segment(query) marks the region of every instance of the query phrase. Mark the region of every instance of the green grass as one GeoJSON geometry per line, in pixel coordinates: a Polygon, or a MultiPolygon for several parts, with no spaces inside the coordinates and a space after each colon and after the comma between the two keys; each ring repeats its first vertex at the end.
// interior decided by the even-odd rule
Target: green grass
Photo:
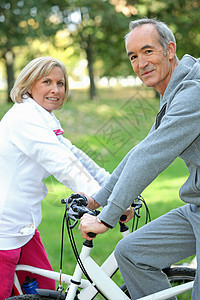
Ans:
{"type": "MultiPolygon", "coordinates": [[[[72,98],[68,101],[60,111],[54,112],[60,120],[64,130],[64,136],[70,139],[72,143],[79,147],[95,160],[99,165],[112,172],[129,150],[145,137],[154,122],[156,114],[159,108],[159,101],[155,99],[153,91],[139,87],[136,89],[119,89],[99,90],[98,99],[94,101],[88,100],[86,91],[72,91],[72,98]]],[[[39,228],[43,242],[54,270],[59,271],[61,228],[64,208],[60,203],[60,199],[69,196],[71,191],[67,189],[52,177],[50,177],[45,180],[49,192],[42,204],[43,216],[43,220],[39,228]]],[[[185,204],[179,199],[178,192],[179,188],[183,184],[187,177],[187,170],[183,162],[178,158],[170,167],[157,177],[157,179],[142,193],[148,205],[151,213],[151,218],[154,219],[174,208],[185,204]]],[[[117,228],[110,230],[103,235],[99,235],[95,240],[92,255],[100,265],[110,253],[114,250],[116,243],[120,240],[121,236],[118,226],[117,228]]],[[[64,258],[63,271],[72,274],[75,263],[75,259],[71,249],[67,235],[65,234],[64,258]]],[[[10,107],[0,97],[0,120],[3,115],[10,107]]],[[[77,228],[74,228],[74,234],[78,249],[80,249],[83,241],[77,228]]],[[[115,278],[119,285],[122,283],[119,272],[116,273],[115,278]]],[[[144,212],[140,221],[140,227],[144,222],[144,212]]]]}

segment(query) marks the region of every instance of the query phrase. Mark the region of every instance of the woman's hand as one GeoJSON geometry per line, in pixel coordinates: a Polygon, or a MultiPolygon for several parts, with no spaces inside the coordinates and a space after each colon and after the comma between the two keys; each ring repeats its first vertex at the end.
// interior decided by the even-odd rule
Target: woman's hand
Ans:
{"type": "Polygon", "coordinates": [[[86,197],[88,201],[88,203],[87,207],[93,210],[94,210],[100,207],[100,206],[92,197],[88,196],[82,192],[77,192],[77,193],[82,195],[86,197]]]}

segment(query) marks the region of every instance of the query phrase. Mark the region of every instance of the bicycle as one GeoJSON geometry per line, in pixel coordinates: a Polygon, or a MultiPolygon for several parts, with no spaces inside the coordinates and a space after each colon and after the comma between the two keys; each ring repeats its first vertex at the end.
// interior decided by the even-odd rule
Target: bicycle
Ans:
{"type": "MultiPolygon", "coordinates": [[[[62,201],[66,206],[65,214],[63,219],[62,234],[61,260],[60,273],[24,265],[19,265],[16,267],[16,271],[27,271],[34,274],[37,274],[59,281],[57,291],[53,291],[42,289],[37,289],[38,294],[23,294],[16,272],[14,283],[15,290],[18,295],[7,299],[14,299],[18,300],[29,299],[39,299],[43,300],[48,299],[85,300],[95,299],[97,294],[101,294],[105,299],[112,300],[126,300],[131,299],[124,283],[120,288],[111,278],[118,268],[113,251],[100,267],[96,263],[91,257],[90,254],[93,247],[93,241],[84,240],[80,255],[79,255],[73,235],[73,230],[84,213],[89,213],[96,216],[100,211],[96,210],[93,211],[87,208],[87,199],[81,195],[75,194],[66,199],[62,199],[62,201]],[[63,234],[65,221],[67,225],[67,229],[72,248],[76,257],[77,261],[74,273],[71,275],[62,273],[63,234]],[[62,284],[67,283],[67,289],[64,291],[62,284]],[[85,274],[86,279],[82,278],[85,274]],[[72,225],[70,220],[74,223],[72,225]]],[[[183,293],[183,299],[191,299],[191,294],[188,294],[192,288],[195,275],[195,269],[181,266],[175,266],[164,269],[163,270],[167,275],[170,281],[174,287],[139,299],[142,300],[161,300],[183,293]]],[[[147,213],[146,222],[148,221],[149,215],[148,209],[144,200],[140,195],[132,204],[136,216],[138,221],[140,216],[138,212],[144,203],[145,205],[147,213]]],[[[129,229],[126,225],[120,222],[120,230],[123,237],[130,234],[129,229]]],[[[94,236],[94,233],[89,233],[90,236],[94,236]]]]}

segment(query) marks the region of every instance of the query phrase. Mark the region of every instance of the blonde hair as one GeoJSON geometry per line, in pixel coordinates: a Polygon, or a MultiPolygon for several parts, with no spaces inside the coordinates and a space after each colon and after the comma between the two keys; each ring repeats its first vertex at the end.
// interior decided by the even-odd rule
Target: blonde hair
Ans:
{"type": "Polygon", "coordinates": [[[35,81],[40,79],[48,75],[55,66],[60,67],[64,75],[65,83],[65,93],[62,104],[67,100],[69,91],[68,76],[67,71],[64,64],[58,60],[54,58],[50,57],[39,57],[29,62],[22,70],[17,78],[13,87],[10,93],[10,96],[13,102],[22,103],[23,101],[23,95],[27,94],[30,88],[31,88],[35,81]]]}

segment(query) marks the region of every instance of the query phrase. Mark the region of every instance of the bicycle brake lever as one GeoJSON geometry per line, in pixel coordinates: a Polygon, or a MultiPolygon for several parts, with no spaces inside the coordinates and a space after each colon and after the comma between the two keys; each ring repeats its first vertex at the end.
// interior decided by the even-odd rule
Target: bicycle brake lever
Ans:
{"type": "Polygon", "coordinates": [[[80,206],[86,206],[88,205],[88,201],[86,197],[84,195],[78,194],[72,194],[71,196],[67,198],[67,203],[71,204],[73,202],[80,206]]]}
{"type": "Polygon", "coordinates": [[[138,198],[137,200],[132,203],[132,205],[131,205],[134,211],[135,215],[139,218],[142,217],[137,213],[137,209],[138,210],[142,207],[142,203],[140,199],[138,198]]]}
{"type": "Polygon", "coordinates": [[[86,213],[88,213],[88,214],[96,216],[97,214],[97,210],[94,211],[84,206],[80,206],[75,203],[74,202],[71,206],[70,204],[70,207],[77,215],[78,220],[80,218],[86,213]]]}
{"type": "Polygon", "coordinates": [[[70,229],[72,229],[77,225],[78,221],[74,215],[68,212],[68,214],[69,218],[73,220],[74,222],[71,226],[70,224],[70,229]]]}
{"type": "Polygon", "coordinates": [[[135,209],[138,209],[142,207],[142,203],[141,200],[135,200],[137,201],[133,202],[131,206],[135,209]]]}
{"type": "Polygon", "coordinates": [[[139,219],[141,217],[137,212],[136,210],[139,208],[133,208],[134,212],[139,219]]]}

